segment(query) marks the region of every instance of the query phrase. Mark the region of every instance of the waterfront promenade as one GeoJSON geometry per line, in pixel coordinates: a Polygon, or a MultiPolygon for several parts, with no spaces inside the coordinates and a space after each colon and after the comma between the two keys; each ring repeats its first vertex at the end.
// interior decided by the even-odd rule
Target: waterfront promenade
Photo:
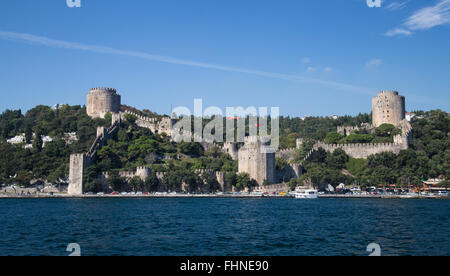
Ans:
{"type": "MultiPolygon", "coordinates": [[[[54,195],[46,194],[25,195],[9,194],[0,194],[0,199],[29,199],[52,198],[63,198],[74,199],[78,198],[82,199],[97,198],[135,198],[139,199],[152,198],[245,198],[249,199],[262,198],[281,198],[288,199],[294,197],[290,195],[268,195],[236,194],[160,194],[138,195],[113,195],[109,194],[101,195],[81,195],[75,196],[63,193],[59,194],[52,194],[54,195]]],[[[450,199],[448,196],[436,196],[422,195],[418,196],[396,195],[376,195],[372,194],[366,195],[344,195],[329,194],[325,195],[318,195],[319,198],[354,199],[450,199]]]]}

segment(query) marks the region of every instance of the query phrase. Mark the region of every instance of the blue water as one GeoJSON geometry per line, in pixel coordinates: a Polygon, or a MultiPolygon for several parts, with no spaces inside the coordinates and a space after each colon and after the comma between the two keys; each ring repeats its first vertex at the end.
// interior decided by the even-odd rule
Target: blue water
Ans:
{"type": "Polygon", "coordinates": [[[366,248],[369,243],[379,243],[383,255],[450,255],[450,200],[392,200],[370,199],[321,199],[315,200],[273,199],[124,199],[0,199],[0,255],[70,255],[66,250],[68,243],[79,243],[82,255],[217,255],[221,256],[228,255],[368,255],[366,248]]]}

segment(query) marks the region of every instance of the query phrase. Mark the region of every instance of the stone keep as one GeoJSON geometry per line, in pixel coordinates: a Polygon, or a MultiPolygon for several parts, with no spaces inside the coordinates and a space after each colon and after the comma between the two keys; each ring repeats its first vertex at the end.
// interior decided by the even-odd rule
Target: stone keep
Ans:
{"type": "Polygon", "coordinates": [[[372,103],[372,119],[374,127],[378,127],[383,124],[387,123],[396,126],[403,120],[405,119],[405,97],[400,95],[395,91],[383,91],[379,92],[377,96],[373,98],[372,103]]]}
{"type": "Polygon", "coordinates": [[[87,113],[90,117],[97,118],[103,118],[107,112],[116,113],[120,112],[121,97],[114,88],[108,88],[100,87],[91,89],[89,94],[87,96],[87,113]]]}
{"type": "Polygon", "coordinates": [[[246,137],[244,146],[240,148],[238,153],[239,163],[239,173],[248,173],[252,179],[255,179],[260,186],[266,181],[271,183],[275,183],[276,179],[275,156],[275,151],[270,148],[270,140],[259,137],[246,137]]]}

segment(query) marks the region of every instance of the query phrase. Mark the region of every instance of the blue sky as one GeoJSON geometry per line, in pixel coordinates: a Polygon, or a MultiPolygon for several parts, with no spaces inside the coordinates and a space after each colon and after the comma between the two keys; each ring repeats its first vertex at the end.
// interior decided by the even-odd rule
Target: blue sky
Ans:
{"type": "Polygon", "coordinates": [[[68,8],[65,0],[3,0],[0,9],[0,110],[17,109],[27,110],[39,104],[52,105],[56,103],[85,104],[85,97],[91,87],[104,86],[116,88],[122,96],[122,103],[142,109],[147,108],[160,113],[170,114],[170,106],[186,106],[193,109],[193,98],[202,98],[204,106],[217,106],[225,110],[225,106],[278,106],[282,115],[300,116],[309,115],[352,115],[362,112],[371,112],[371,98],[380,90],[397,90],[406,97],[408,110],[450,109],[450,0],[385,0],[380,8],[369,8],[364,0],[282,0],[278,1],[254,0],[150,0],[81,0],[82,8],[68,8]]]}

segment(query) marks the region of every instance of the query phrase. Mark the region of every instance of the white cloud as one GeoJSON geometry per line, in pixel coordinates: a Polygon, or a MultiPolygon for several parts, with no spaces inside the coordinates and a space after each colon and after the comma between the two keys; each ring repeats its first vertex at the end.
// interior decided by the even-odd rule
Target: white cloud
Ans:
{"type": "Polygon", "coordinates": [[[399,28],[394,28],[396,29],[392,29],[387,32],[386,33],[385,35],[390,37],[399,35],[400,36],[410,36],[414,33],[410,31],[405,29],[399,28]]]}
{"type": "Polygon", "coordinates": [[[302,59],[302,62],[305,63],[305,64],[310,62],[310,59],[306,57],[302,59]]]}
{"type": "Polygon", "coordinates": [[[367,62],[365,66],[368,67],[373,67],[378,66],[382,64],[382,60],[377,58],[375,58],[373,59],[368,62],[367,62]]]}
{"type": "Polygon", "coordinates": [[[400,2],[396,1],[394,2],[393,2],[386,6],[386,10],[387,9],[391,11],[395,11],[400,10],[405,8],[408,1],[400,2]]]}
{"type": "Polygon", "coordinates": [[[412,35],[414,31],[425,30],[438,26],[448,24],[450,23],[450,0],[439,0],[437,4],[423,8],[417,11],[405,20],[401,27],[390,30],[384,35],[389,36],[394,36],[399,35],[408,36],[412,35]]]}
{"type": "Polygon", "coordinates": [[[450,23],[450,0],[442,0],[434,6],[427,7],[420,10],[416,12],[406,20],[405,25],[411,30],[425,30],[437,26],[450,23]]]}
{"type": "Polygon", "coordinates": [[[331,67],[326,67],[326,69],[325,67],[323,71],[326,73],[332,72],[333,70],[333,68],[331,67]]]}
{"type": "Polygon", "coordinates": [[[240,73],[282,80],[307,83],[331,87],[337,89],[348,92],[352,92],[367,95],[373,95],[374,89],[365,88],[349,84],[313,78],[278,73],[254,70],[250,69],[214,64],[175,58],[174,57],[154,55],[142,52],[122,50],[108,47],[84,44],[59,40],[23,33],[9,32],[0,30],[0,39],[24,42],[34,45],[39,45],[48,47],[66,49],[83,51],[102,54],[118,55],[166,63],[180,65],[231,72],[240,73]]]}

